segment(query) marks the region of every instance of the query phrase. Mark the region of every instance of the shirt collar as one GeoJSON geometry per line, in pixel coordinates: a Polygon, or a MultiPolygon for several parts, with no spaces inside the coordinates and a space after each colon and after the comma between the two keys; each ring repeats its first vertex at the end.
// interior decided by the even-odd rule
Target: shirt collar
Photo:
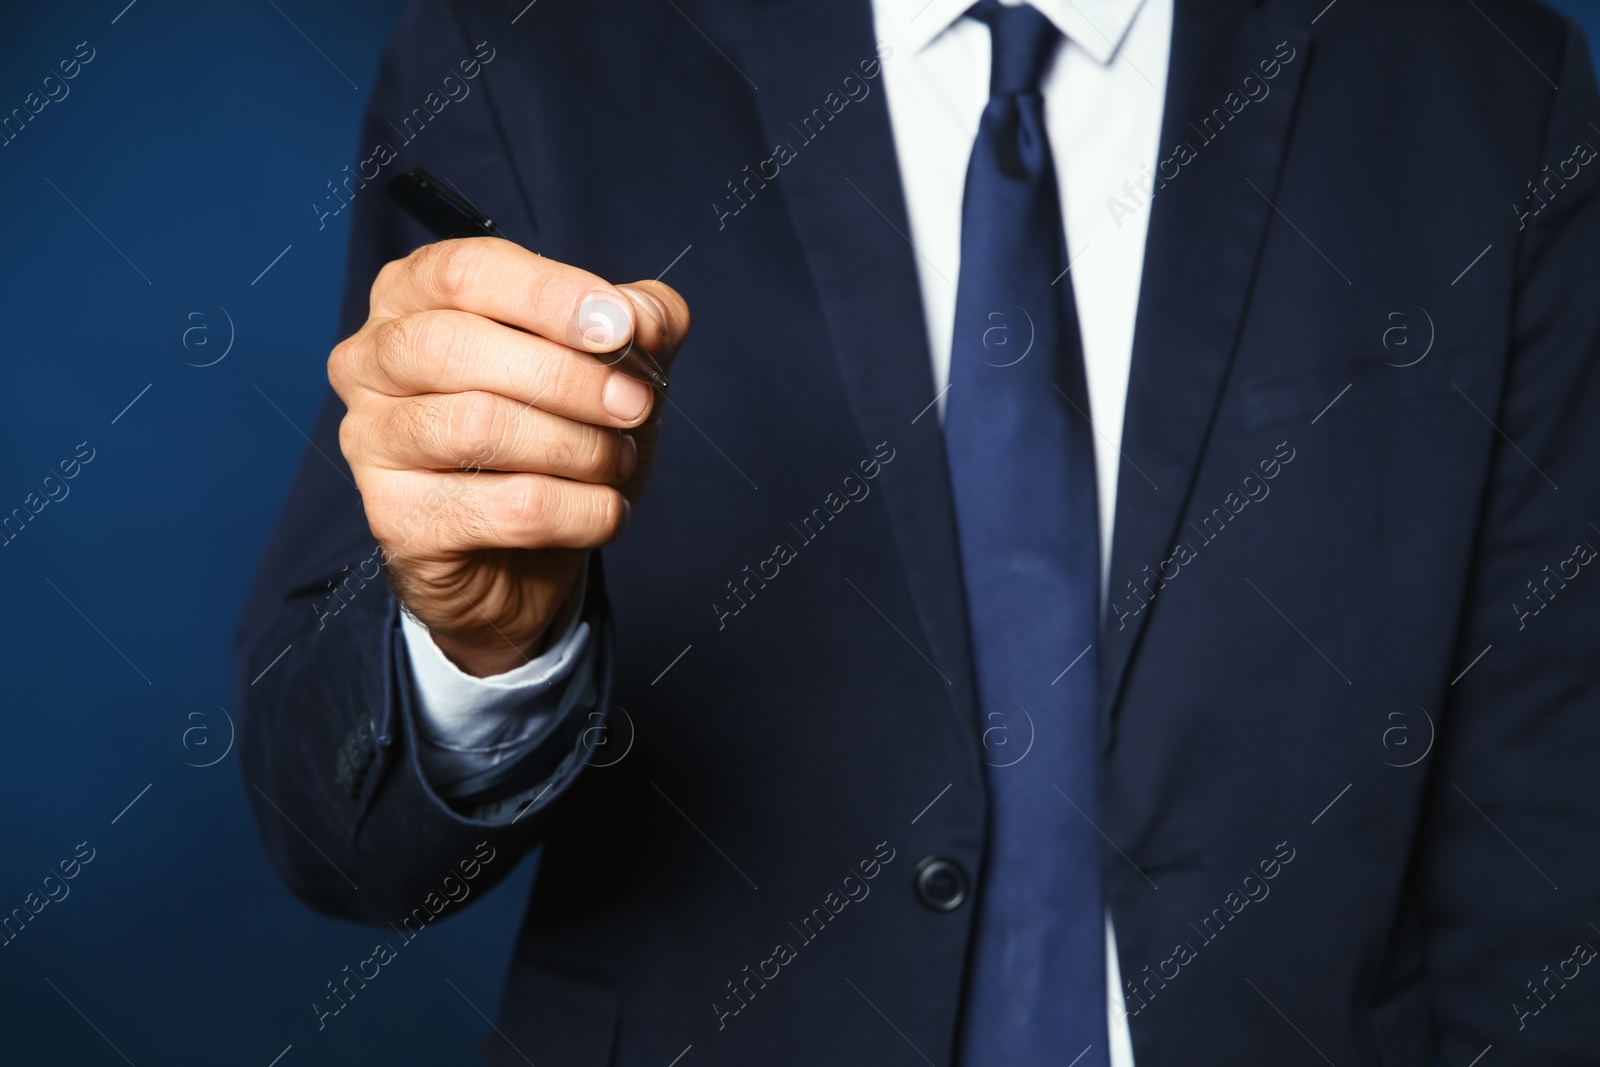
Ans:
{"type": "MultiPolygon", "coordinates": [[[[1144,0],[1028,0],[1069,39],[1098,63],[1106,65],[1112,61],[1144,0]]],[[[877,6],[892,19],[899,43],[913,51],[921,51],[964,15],[975,0],[877,0],[877,6]]]]}

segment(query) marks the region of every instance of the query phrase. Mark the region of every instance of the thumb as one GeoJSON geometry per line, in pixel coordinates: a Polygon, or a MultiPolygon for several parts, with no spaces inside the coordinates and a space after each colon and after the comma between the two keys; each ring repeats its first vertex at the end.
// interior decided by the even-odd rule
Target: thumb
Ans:
{"type": "Polygon", "coordinates": [[[690,321],[689,307],[682,296],[667,284],[654,280],[645,280],[617,287],[633,303],[634,317],[633,340],[653,356],[665,371],[671,365],[688,332],[690,321]]]}

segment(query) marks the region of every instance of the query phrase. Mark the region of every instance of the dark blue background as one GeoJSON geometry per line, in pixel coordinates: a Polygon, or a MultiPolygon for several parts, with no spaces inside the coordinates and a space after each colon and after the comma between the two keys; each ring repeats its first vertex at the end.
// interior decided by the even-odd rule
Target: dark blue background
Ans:
{"type": "MultiPolygon", "coordinates": [[[[31,5],[0,16],[0,114],[7,114],[84,40],[96,57],[0,154],[0,193],[8,231],[0,252],[6,415],[0,423],[0,515],[8,514],[85,440],[95,457],[0,555],[0,670],[4,730],[0,761],[0,914],[8,914],[85,840],[96,857],[0,954],[0,1063],[267,1064],[292,1044],[280,1064],[466,1062],[498,1006],[499,986],[532,867],[415,943],[321,1033],[310,1006],[342,968],[370,955],[378,932],[312,915],[280,886],[258,846],[230,742],[233,621],[326,385],[323,364],[335,327],[349,212],[319,230],[312,206],[353,155],[359,113],[401,0],[243,0],[225,5],[183,0],[31,5]],[[230,327],[217,313],[184,322],[186,313],[220,306],[231,316],[235,343],[219,364],[193,367],[222,353],[230,327]]],[[[1600,35],[1600,4],[1564,0],[1592,39],[1600,35]]]]}

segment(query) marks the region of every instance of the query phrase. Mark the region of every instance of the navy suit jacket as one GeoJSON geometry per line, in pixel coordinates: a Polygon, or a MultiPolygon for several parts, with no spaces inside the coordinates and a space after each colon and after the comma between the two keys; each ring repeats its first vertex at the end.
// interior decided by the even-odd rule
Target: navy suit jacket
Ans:
{"type": "MultiPolygon", "coordinates": [[[[1589,562],[1600,539],[1600,202],[1600,102],[1578,32],[1546,9],[1510,0],[1370,2],[1177,0],[1157,195],[1153,200],[1125,421],[1108,605],[1090,665],[1099,670],[1103,761],[1097,820],[1138,1066],[1272,1064],[1463,1065],[1600,1063],[1600,973],[1586,967],[1599,941],[1600,576],[1589,562]]],[[[239,630],[243,763],[267,848],[289,886],[319,911],[398,926],[441,911],[440,878],[490,848],[478,886],[543,845],[490,1060],[570,1066],[695,1064],[951,1063],[975,909],[925,907],[913,886],[919,861],[945,856],[982,886],[987,774],[1025,748],[1027,722],[979,721],[954,523],[913,258],[874,38],[865,0],[603,0],[536,4],[423,0],[406,17],[386,58],[361,143],[343,331],[359,326],[375,271],[429,238],[384,201],[380,183],[413,164],[446,176],[520,244],[619,281],[667,273],[696,319],[675,371],[659,467],[624,539],[604,552],[609,608],[607,722],[532,812],[509,826],[476,823],[439,800],[419,774],[394,602],[381,579],[353,585],[328,617],[328,583],[372,567],[373,542],[338,450],[339,402],[327,400],[239,630]]]]}

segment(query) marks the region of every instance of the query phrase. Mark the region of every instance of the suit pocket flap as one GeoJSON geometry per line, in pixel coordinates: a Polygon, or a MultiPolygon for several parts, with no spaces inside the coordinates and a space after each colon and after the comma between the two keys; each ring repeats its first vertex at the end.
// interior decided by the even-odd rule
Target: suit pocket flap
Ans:
{"type": "Polygon", "coordinates": [[[1459,381],[1461,389],[1472,392],[1470,373],[1461,351],[1432,353],[1426,361],[1410,366],[1387,364],[1376,358],[1344,360],[1289,373],[1255,377],[1244,380],[1241,385],[1242,418],[1247,429],[1254,430],[1280,422],[1311,420],[1330,408],[1334,415],[1344,410],[1375,404],[1455,392],[1451,381],[1459,381]]]}

